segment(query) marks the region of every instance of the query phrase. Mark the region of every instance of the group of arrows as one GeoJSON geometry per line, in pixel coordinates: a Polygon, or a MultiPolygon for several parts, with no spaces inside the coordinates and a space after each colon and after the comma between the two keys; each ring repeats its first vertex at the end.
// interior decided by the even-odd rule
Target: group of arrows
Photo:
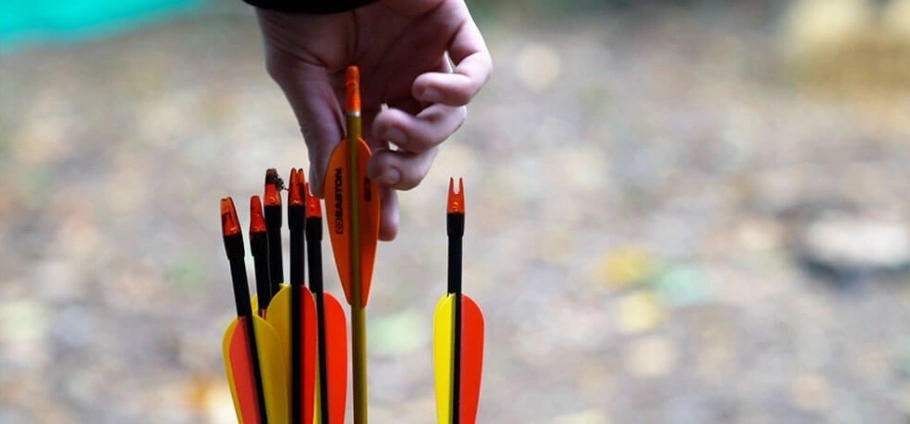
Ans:
{"type": "MultiPolygon", "coordinates": [[[[251,297],[248,283],[242,229],[232,198],[221,199],[222,233],[232,279],[237,315],[225,332],[223,344],[225,366],[238,421],[245,424],[344,424],[347,405],[348,373],[348,323],[340,302],[324,289],[322,262],[323,221],[320,200],[311,194],[302,169],[292,169],[287,187],[274,169],[267,170],[263,198],[252,196],[250,200],[249,246],[253,257],[256,293],[251,297]],[[285,283],[282,251],[282,191],[287,190],[287,227],[289,231],[289,282],[285,283]]],[[[366,177],[366,164],[372,153],[361,136],[359,73],[356,67],[349,67],[346,74],[346,134],[331,155],[326,180],[333,182],[333,190],[328,190],[325,202],[328,230],[340,281],[350,310],[353,423],[367,424],[367,366],[365,309],[368,301],[379,231],[379,206],[378,186],[366,177]]],[[[443,424],[468,424],[476,422],[483,360],[484,320],[478,304],[462,293],[462,245],[465,223],[464,184],[450,179],[447,208],[448,260],[448,285],[434,312],[433,345],[438,423],[443,424]]]]}

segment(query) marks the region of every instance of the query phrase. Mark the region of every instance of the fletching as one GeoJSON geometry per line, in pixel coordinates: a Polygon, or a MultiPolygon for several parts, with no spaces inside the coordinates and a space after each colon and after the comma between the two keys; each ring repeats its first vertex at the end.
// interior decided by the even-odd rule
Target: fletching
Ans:
{"type": "MultiPolygon", "coordinates": [[[[239,423],[253,424],[259,422],[259,413],[252,364],[250,360],[250,349],[254,348],[247,336],[246,326],[249,325],[248,317],[239,317],[232,321],[225,332],[223,343],[223,352],[226,371],[230,385],[233,400],[239,423]]],[[[281,352],[277,335],[270,325],[260,317],[252,316],[259,355],[259,366],[261,374],[268,420],[271,424],[286,424],[288,415],[286,375],[282,363],[271,359],[280,357],[281,352]]]]}
{"type": "MultiPolygon", "coordinates": [[[[349,168],[350,156],[350,143],[346,140],[342,140],[332,153],[326,178],[326,214],[324,218],[327,222],[331,242],[338,272],[348,304],[353,304],[353,294],[351,288],[351,258],[355,251],[352,247],[352,236],[350,181],[351,173],[349,168]]],[[[380,203],[377,184],[366,177],[366,165],[372,154],[364,139],[358,139],[356,145],[358,160],[357,174],[360,178],[359,188],[360,192],[358,197],[361,201],[359,208],[360,221],[359,242],[359,253],[361,268],[361,306],[366,306],[370,290],[370,286],[378,240],[380,203]]]]}
{"type": "MultiPolygon", "coordinates": [[[[329,424],[344,424],[345,418],[347,395],[348,367],[347,323],[342,305],[334,296],[328,293],[324,293],[325,320],[326,326],[326,349],[328,393],[329,403],[329,424]]],[[[317,402],[316,422],[321,424],[321,412],[319,408],[319,402],[317,402]]]]}
{"type": "MultiPolygon", "coordinates": [[[[303,417],[306,423],[313,422],[315,398],[316,356],[316,318],[315,303],[309,289],[300,286],[301,303],[303,315],[300,319],[302,324],[301,354],[303,371],[302,380],[304,397],[300,401],[303,407],[303,417]]],[[[273,298],[268,308],[266,321],[274,328],[280,349],[279,354],[272,357],[277,361],[279,357],[283,366],[288,384],[293,380],[290,376],[291,368],[291,341],[290,302],[293,290],[288,286],[283,286],[273,298]]],[[[291,402],[290,397],[290,387],[286,392],[287,402],[291,402]]]]}
{"type": "Polygon", "coordinates": [[[434,317],[434,360],[438,424],[472,424],[476,421],[481,383],[484,339],[484,320],[481,310],[474,300],[462,293],[462,320],[460,390],[459,411],[460,418],[458,423],[452,423],[454,344],[454,317],[455,295],[447,294],[438,302],[434,317]]]}

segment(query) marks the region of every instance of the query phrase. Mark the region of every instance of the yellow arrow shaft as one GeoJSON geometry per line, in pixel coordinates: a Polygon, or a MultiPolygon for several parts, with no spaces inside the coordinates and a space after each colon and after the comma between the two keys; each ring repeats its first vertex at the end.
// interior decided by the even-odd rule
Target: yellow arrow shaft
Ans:
{"type": "Polygon", "coordinates": [[[351,252],[351,270],[350,274],[352,301],[351,311],[352,327],[352,352],[353,386],[354,424],[368,424],[367,403],[367,370],[365,313],[362,303],[362,275],[360,251],[360,211],[361,189],[358,161],[358,142],[362,134],[360,111],[347,111],[347,137],[349,145],[349,151],[351,222],[350,240],[351,252]]]}

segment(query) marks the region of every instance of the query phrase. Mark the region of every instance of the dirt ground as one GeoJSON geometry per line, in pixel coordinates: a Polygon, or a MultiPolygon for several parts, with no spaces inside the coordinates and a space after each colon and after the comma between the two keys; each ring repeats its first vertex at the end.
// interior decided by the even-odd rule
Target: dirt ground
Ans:
{"type": "MultiPolygon", "coordinates": [[[[910,413],[910,285],[903,242],[910,216],[910,98],[907,90],[837,93],[791,77],[774,25],[735,9],[709,14],[664,11],[564,17],[559,19],[488,18],[481,23],[496,64],[496,75],[471,107],[467,124],[443,148],[430,175],[418,189],[401,194],[402,226],[398,240],[380,246],[369,311],[371,420],[376,423],[426,423],[434,421],[430,317],[445,286],[445,198],[448,176],[465,177],[468,214],[465,254],[465,289],[481,304],[486,316],[487,342],[479,422],[581,424],[627,423],[906,422],[910,413]]],[[[233,298],[219,230],[218,199],[231,194],[239,204],[260,191],[264,169],[307,165],[306,151],[286,101],[264,72],[258,30],[249,14],[211,11],[105,40],[67,47],[31,49],[0,57],[0,423],[226,423],[234,419],[221,358],[221,336],[233,313],[233,298]]],[[[335,274],[329,271],[328,289],[341,295],[335,274]]],[[[327,271],[334,267],[325,245],[327,271]]]]}

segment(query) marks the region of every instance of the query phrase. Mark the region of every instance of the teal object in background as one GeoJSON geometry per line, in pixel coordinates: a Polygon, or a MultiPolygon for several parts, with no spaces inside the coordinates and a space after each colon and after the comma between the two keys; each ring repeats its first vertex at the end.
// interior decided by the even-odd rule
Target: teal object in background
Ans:
{"type": "Polygon", "coordinates": [[[6,51],[27,43],[42,42],[70,42],[97,38],[134,27],[141,24],[165,18],[196,8],[204,0],[0,0],[0,51],[6,51]]]}

